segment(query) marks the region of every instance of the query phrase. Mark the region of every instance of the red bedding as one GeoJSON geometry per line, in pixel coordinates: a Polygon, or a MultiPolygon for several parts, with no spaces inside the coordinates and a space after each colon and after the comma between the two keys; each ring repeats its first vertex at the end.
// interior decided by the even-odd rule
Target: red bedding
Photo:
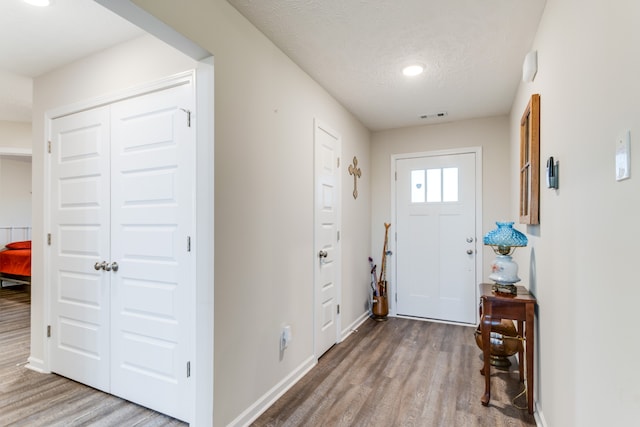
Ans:
{"type": "Polygon", "coordinates": [[[31,248],[25,248],[13,249],[8,247],[7,249],[0,251],[0,273],[23,276],[31,276],[31,248]]]}

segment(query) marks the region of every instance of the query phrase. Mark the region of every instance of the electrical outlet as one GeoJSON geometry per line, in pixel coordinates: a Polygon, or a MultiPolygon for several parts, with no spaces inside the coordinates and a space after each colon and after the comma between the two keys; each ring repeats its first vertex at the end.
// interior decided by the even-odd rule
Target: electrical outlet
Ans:
{"type": "Polygon", "coordinates": [[[280,350],[282,351],[288,347],[292,339],[292,335],[291,326],[287,325],[285,325],[282,329],[280,339],[280,350]]]}

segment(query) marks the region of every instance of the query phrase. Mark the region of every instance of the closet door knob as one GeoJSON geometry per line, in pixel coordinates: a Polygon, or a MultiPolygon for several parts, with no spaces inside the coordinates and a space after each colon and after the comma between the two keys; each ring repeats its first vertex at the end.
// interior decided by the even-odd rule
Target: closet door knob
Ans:
{"type": "Polygon", "coordinates": [[[117,272],[119,267],[117,262],[113,262],[111,265],[111,268],[113,272],[117,272]]]}
{"type": "Polygon", "coordinates": [[[106,270],[107,265],[106,261],[102,261],[104,262],[97,262],[95,263],[94,268],[96,270],[101,270],[99,269],[106,270]]]}
{"type": "Polygon", "coordinates": [[[106,271],[111,271],[111,264],[109,264],[105,262],[102,264],[104,264],[103,269],[106,271]]]}

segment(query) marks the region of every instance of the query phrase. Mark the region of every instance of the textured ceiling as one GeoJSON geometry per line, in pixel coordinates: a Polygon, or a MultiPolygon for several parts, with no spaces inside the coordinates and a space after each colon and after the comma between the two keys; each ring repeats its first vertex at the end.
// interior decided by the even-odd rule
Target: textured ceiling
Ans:
{"type": "Polygon", "coordinates": [[[546,0],[242,0],[227,0],[242,14],[373,131],[377,130],[508,113],[520,79],[523,59],[530,49],[546,0]],[[426,69],[422,75],[411,79],[400,74],[403,67],[415,62],[423,64],[426,69]],[[421,119],[421,115],[443,112],[449,113],[445,118],[421,119]]]}
{"type": "Polygon", "coordinates": [[[141,30],[95,2],[90,0],[52,0],[52,6],[45,8],[40,8],[29,5],[20,0],[0,0],[0,120],[23,121],[31,121],[32,89],[32,78],[90,54],[143,34],[141,30]]]}

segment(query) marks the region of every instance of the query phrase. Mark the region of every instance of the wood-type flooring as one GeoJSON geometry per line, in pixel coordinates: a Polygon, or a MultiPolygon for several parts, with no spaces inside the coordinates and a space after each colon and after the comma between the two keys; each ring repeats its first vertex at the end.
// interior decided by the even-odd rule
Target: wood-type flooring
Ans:
{"type": "MultiPolygon", "coordinates": [[[[437,427],[512,427],[535,426],[534,418],[525,410],[516,408],[510,401],[524,388],[514,367],[507,371],[492,370],[492,399],[488,407],[481,406],[480,400],[484,387],[484,378],[480,375],[481,353],[474,341],[473,328],[390,317],[385,323],[368,320],[348,338],[328,351],[316,366],[254,422],[252,426],[348,426],[387,427],[394,426],[437,427]]],[[[186,426],[182,422],[54,374],[41,374],[25,368],[29,352],[30,303],[28,293],[19,289],[0,288],[0,426],[186,426]]],[[[523,395],[515,402],[527,406],[523,395]]]]}
{"type": "MultiPolygon", "coordinates": [[[[484,378],[479,371],[482,366],[481,351],[476,345],[473,334],[474,328],[462,326],[390,317],[387,321],[379,322],[369,319],[342,343],[336,345],[323,356],[315,367],[254,422],[252,426],[342,426],[383,427],[400,426],[431,427],[512,427],[535,426],[535,418],[524,409],[519,409],[510,402],[524,389],[514,364],[510,371],[491,370],[492,398],[489,407],[482,406],[480,399],[484,390],[484,378]]],[[[526,407],[526,396],[516,399],[516,404],[526,407]]]]}

